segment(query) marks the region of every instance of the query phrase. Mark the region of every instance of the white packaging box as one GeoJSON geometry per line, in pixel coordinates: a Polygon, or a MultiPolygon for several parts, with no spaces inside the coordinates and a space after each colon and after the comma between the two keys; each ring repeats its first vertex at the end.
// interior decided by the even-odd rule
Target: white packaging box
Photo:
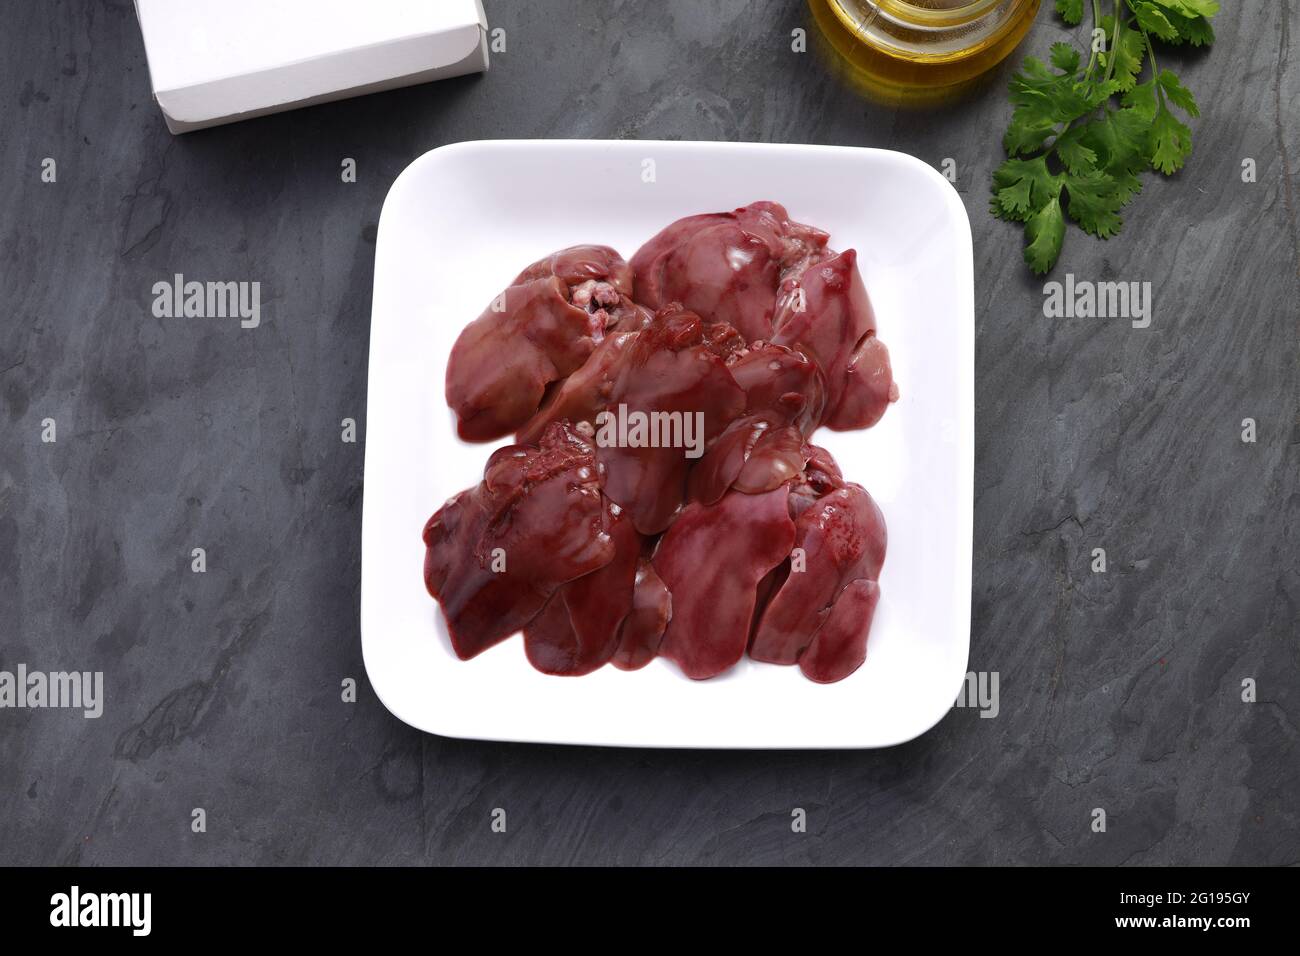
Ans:
{"type": "Polygon", "coordinates": [[[154,95],[172,133],[180,133],[304,106],[486,70],[488,65],[487,28],[481,0],[134,0],[142,30],[154,95]]]}

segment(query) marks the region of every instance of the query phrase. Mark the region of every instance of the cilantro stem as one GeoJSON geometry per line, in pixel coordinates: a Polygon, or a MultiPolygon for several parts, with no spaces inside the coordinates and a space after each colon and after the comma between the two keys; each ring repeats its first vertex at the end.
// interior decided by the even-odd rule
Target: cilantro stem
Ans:
{"type": "Polygon", "coordinates": [[[1123,0],[1114,0],[1114,34],[1112,38],[1110,52],[1105,73],[1103,77],[1103,83],[1108,83],[1112,80],[1118,59],[1118,52],[1124,27],[1121,4],[1123,0]]]}
{"type": "MultiPolygon", "coordinates": [[[[1054,136],[1052,144],[1043,150],[1044,156],[1054,154],[1056,147],[1056,141],[1078,123],[1089,120],[1100,110],[1104,113],[1109,111],[1104,103],[1076,119],[1064,123],[1054,136]]],[[[1112,76],[1117,58],[1114,53],[1119,38],[1120,24],[1119,10],[1122,0],[1114,0],[1116,14],[1115,18],[1116,28],[1115,37],[1108,51],[1107,65],[1102,82],[1108,82],[1112,76]]],[[[1082,76],[1085,84],[1092,76],[1099,54],[1095,44],[1090,44],[1093,48],[1087,68],[1082,76]]],[[[1094,29],[1101,27],[1101,0],[1092,0],[1094,29]]]]}
{"type": "MultiPolygon", "coordinates": [[[[1095,43],[1089,44],[1092,48],[1090,59],[1084,75],[1085,80],[1091,76],[1096,64],[1099,53],[1095,43]]],[[[1094,29],[1100,27],[1101,14],[1100,13],[1100,0],[1092,0],[1094,29]]]]}
{"type": "Polygon", "coordinates": [[[1142,36],[1151,63],[1152,77],[1156,92],[1163,106],[1165,102],[1164,94],[1157,79],[1159,75],[1159,70],[1154,45],[1147,30],[1136,16],[1136,10],[1133,6],[1133,0],[1125,0],[1129,7],[1133,11],[1135,18],[1135,23],[1142,36]]]}

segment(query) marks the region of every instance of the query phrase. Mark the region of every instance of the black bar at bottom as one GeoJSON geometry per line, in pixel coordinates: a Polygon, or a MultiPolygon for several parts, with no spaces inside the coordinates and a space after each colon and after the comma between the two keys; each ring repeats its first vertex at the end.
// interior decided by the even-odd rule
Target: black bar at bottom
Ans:
{"type": "Polygon", "coordinates": [[[781,921],[783,931],[839,924],[836,934],[860,924],[865,940],[894,929],[917,941],[980,939],[989,930],[1044,933],[1043,940],[1117,939],[1186,941],[1194,937],[1230,945],[1258,931],[1277,933],[1294,929],[1293,901],[1297,884],[1295,869],[1176,868],[1158,869],[1009,868],[921,869],[576,869],[539,871],[532,869],[84,869],[58,868],[0,870],[0,905],[6,942],[36,936],[52,938],[74,934],[84,943],[112,937],[212,943],[249,941],[270,925],[293,933],[296,942],[362,940],[412,933],[436,946],[431,931],[444,926],[449,940],[465,933],[521,931],[573,934],[588,926],[623,927],[638,944],[662,933],[682,941],[683,919],[753,932],[781,921]]]}

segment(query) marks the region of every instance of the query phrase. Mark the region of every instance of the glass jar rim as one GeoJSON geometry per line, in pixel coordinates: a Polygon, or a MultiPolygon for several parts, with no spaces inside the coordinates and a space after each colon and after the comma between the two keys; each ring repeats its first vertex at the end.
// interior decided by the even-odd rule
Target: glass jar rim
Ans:
{"type": "MultiPolygon", "coordinates": [[[[1024,0],[969,0],[957,6],[942,8],[920,6],[910,0],[867,0],[880,12],[910,26],[930,29],[958,27],[980,19],[1000,7],[1019,5],[1024,0]]],[[[833,7],[847,14],[840,3],[833,3],[833,7]]]]}

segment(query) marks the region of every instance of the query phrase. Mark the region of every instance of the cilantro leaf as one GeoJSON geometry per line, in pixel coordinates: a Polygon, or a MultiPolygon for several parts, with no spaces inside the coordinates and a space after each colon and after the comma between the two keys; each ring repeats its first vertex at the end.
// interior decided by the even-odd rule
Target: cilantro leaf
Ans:
{"type": "Polygon", "coordinates": [[[1087,96],[1081,91],[1072,74],[1055,74],[1040,60],[1034,57],[1027,57],[1022,72],[1014,74],[1009,84],[1011,102],[1024,108],[1040,119],[1049,119],[1058,123],[1071,122],[1087,113],[1091,107],[1087,96]]]}
{"type": "Polygon", "coordinates": [[[1085,126],[1075,126],[1060,135],[1053,146],[1060,161],[1071,174],[1080,174],[1095,169],[1098,159],[1098,153],[1084,142],[1085,126]]]}
{"type": "Polygon", "coordinates": [[[1173,15],[1168,18],[1178,31],[1179,40],[1170,42],[1180,43],[1186,41],[1196,48],[1213,43],[1215,36],[1213,27],[1205,16],[1189,17],[1173,15]]]}
{"type": "Polygon", "coordinates": [[[1176,118],[1165,105],[1161,104],[1152,124],[1151,135],[1151,164],[1167,176],[1182,168],[1186,158],[1190,154],[1192,143],[1192,135],[1190,129],[1176,118]]]}
{"type": "Polygon", "coordinates": [[[1032,153],[1042,149],[1046,139],[1056,131],[1057,124],[1049,118],[1043,118],[1031,109],[1020,108],[1014,111],[1003,140],[1005,152],[1010,156],[1032,153]]]}
{"type": "Polygon", "coordinates": [[[1126,202],[1141,189],[1141,183],[1136,174],[1149,166],[1150,120],[1130,108],[1107,112],[1098,120],[1081,127],[1080,141],[1098,155],[1098,167],[1106,171],[1116,183],[1126,202]]]}
{"type": "Polygon", "coordinates": [[[1023,253],[1025,261],[1036,274],[1042,275],[1049,271],[1058,259],[1064,239],[1065,222],[1058,196],[1053,198],[1040,211],[1026,222],[1025,233],[1028,241],[1023,253]]]}
{"type": "Polygon", "coordinates": [[[1220,6],[1218,0],[1150,0],[1169,11],[1179,15],[1192,17],[1197,16],[1213,17],[1219,12],[1220,6]]]}
{"type": "MultiPolygon", "coordinates": [[[[1113,75],[1120,91],[1125,91],[1133,87],[1142,70],[1145,51],[1145,46],[1140,31],[1121,27],[1116,41],[1112,42],[1110,50],[1104,57],[1113,57],[1115,61],[1113,75]]],[[[1103,63],[1109,68],[1110,60],[1104,58],[1103,63]]]]}
{"type": "Polygon", "coordinates": [[[1052,65],[1063,72],[1072,76],[1078,72],[1080,61],[1080,53],[1074,46],[1063,42],[1053,43],[1050,49],[1050,57],[1052,65]]]}
{"type": "Polygon", "coordinates": [[[1166,68],[1157,76],[1156,81],[1170,101],[1193,117],[1197,117],[1201,114],[1192,93],[1183,85],[1176,74],[1166,68]]]}
{"type": "Polygon", "coordinates": [[[1083,13],[1083,0],[1056,0],[1055,6],[1057,12],[1067,24],[1077,25],[1082,21],[1083,13]]]}
{"type": "Polygon", "coordinates": [[[1128,196],[1110,176],[1098,169],[1080,175],[1068,174],[1064,185],[1068,196],[1067,206],[1070,217],[1087,232],[1105,240],[1118,233],[1123,223],[1117,212],[1127,203],[1128,196]]]}
{"type": "Polygon", "coordinates": [[[1095,109],[1109,102],[1115,94],[1123,92],[1124,88],[1119,81],[1112,79],[1095,85],[1088,95],[1091,108],[1095,109]]]}
{"type": "Polygon", "coordinates": [[[994,172],[994,197],[991,203],[991,211],[1000,218],[1015,221],[1026,221],[1030,216],[1059,195],[1061,186],[1059,177],[1052,174],[1047,165],[1046,156],[1041,156],[1031,160],[1009,159],[994,172]]]}
{"type": "Polygon", "coordinates": [[[1172,41],[1178,39],[1179,34],[1163,11],[1155,5],[1156,0],[1134,0],[1131,5],[1138,22],[1145,30],[1158,36],[1162,39],[1172,41]]]}
{"type": "Polygon", "coordinates": [[[1151,80],[1145,83],[1136,85],[1123,96],[1122,101],[1126,107],[1133,110],[1135,115],[1148,121],[1154,119],[1158,104],[1155,81],[1151,80]]]}

